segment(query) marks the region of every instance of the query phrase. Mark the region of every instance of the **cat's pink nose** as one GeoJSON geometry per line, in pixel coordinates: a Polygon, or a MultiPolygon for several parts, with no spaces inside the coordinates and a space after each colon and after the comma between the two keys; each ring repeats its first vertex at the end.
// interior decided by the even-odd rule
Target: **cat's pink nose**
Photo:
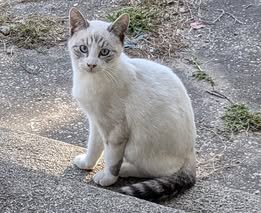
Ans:
{"type": "Polygon", "coordinates": [[[92,69],[96,67],[98,65],[94,64],[87,64],[89,68],[90,67],[92,69]]]}

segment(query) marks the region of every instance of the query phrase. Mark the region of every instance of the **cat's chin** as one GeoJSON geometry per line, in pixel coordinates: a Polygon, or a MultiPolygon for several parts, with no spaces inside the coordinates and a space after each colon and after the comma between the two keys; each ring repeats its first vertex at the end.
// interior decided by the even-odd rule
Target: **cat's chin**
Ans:
{"type": "Polygon", "coordinates": [[[84,69],[80,70],[82,72],[80,73],[84,73],[93,74],[98,72],[98,70],[96,69],[84,69]]]}
{"type": "Polygon", "coordinates": [[[93,74],[99,72],[96,70],[88,70],[85,72],[93,74]]]}

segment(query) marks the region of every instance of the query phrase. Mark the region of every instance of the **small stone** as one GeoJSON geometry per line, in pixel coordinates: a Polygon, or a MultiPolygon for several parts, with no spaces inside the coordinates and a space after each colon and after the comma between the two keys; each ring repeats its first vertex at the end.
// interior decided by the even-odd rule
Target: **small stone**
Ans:
{"type": "Polygon", "coordinates": [[[180,13],[185,13],[186,11],[185,7],[180,7],[179,10],[180,13]]]}
{"type": "Polygon", "coordinates": [[[13,55],[14,51],[13,52],[13,48],[7,48],[6,50],[6,54],[11,55],[13,55]]]}
{"type": "Polygon", "coordinates": [[[164,16],[165,21],[166,20],[170,20],[170,14],[166,13],[164,16]]]}
{"type": "Polygon", "coordinates": [[[1,33],[6,36],[10,34],[10,27],[6,26],[0,26],[0,33],[1,33]]]}

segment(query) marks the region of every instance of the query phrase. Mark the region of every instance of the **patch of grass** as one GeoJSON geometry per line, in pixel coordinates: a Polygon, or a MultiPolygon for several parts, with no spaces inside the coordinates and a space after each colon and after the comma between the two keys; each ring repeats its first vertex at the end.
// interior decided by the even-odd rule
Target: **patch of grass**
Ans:
{"type": "Polygon", "coordinates": [[[195,77],[193,78],[199,81],[203,81],[207,82],[213,87],[215,84],[213,80],[206,72],[199,70],[197,71],[195,71],[192,75],[192,77],[195,77]]]}
{"type": "Polygon", "coordinates": [[[126,49],[127,53],[136,57],[146,57],[151,59],[155,59],[160,57],[163,58],[177,57],[179,51],[188,46],[185,37],[182,35],[184,30],[189,27],[189,24],[193,18],[190,12],[195,1],[179,0],[138,0],[134,1],[123,1],[122,5],[126,5],[121,9],[117,10],[106,16],[109,21],[113,21],[121,14],[125,12],[131,16],[128,39],[137,45],[126,49]],[[134,37],[138,34],[143,34],[139,32],[144,32],[144,39],[136,40],[134,37]]]}
{"type": "Polygon", "coordinates": [[[130,18],[129,32],[133,34],[137,34],[141,32],[150,31],[150,30],[152,26],[151,19],[153,16],[153,14],[147,9],[149,8],[143,7],[134,6],[132,7],[126,7],[119,10],[113,12],[106,17],[108,20],[112,22],[116,20],[121,14],[125,13],[129,14],[130,18]]]}
{"type": "Polygon", "coordinates": [[[261,112],[251,112],[248,107],[244,104],[238,103],[240,104],[234,104],[226,108],[226,110],[224,116],[222,117],[224,121],[225,129],[236,133],[242,131],[261,131],[261,112]]]}
{"type": "Polygon", "coordinates": [[[194,64],[197,69],[197,71],[193,72],[192,77],[197,80],[200,81],[204,81],[208,83],[213,87],[215,86],[215,83],[212,77],[211,77],[203,70],[202,69],[198,62],[194,59],[192,59],[192,63],[194,64]]]}
{"type": "Polygon", "coordinates": [[[10,27],[10,34],[6,38],[7,40],[21,48],[32,49],[42,46],[44,46],[48,48],[55,45],[59,41],[64,40],[64,32],[63,21],[55,17],[43,16],[30,16],[22,20],[18,18],[14,19],[8,17],[0,18],[0,24],[4,24],[10,27]]]}

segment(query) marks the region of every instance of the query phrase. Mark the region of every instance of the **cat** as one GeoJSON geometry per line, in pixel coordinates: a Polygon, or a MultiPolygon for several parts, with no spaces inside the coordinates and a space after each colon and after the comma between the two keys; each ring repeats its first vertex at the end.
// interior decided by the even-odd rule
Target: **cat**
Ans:
{"type": "Polygon", "coordinates": [[[95,20],[91,21],[86,20],[77,8],[72,8],[69,13],[70,35],[68,46],[72,64],[73,74],[73,83],[72,94],[88,117],[90,134],[88,139],[87,152],[75,157],[74,164],[81,169],[92,170],[96,165],[103,152],[105,165],[103,170],[96,173],[93,177],[94,182],[102,186],[108,186],[114,184],[119,177],[151,178],[146,181],[123,187],[118,190],[121,193],[156,202],[168,197],[176,195],[193,186],[196,180],[195,155],[195,150],[194,146],[196,134],[193,111],[190,99],[182,82],[170,68],[146,59],[130,58],[123,52],[124,37],[129,25],[129,14],[123,14],[112,23],[95,20]]]}

